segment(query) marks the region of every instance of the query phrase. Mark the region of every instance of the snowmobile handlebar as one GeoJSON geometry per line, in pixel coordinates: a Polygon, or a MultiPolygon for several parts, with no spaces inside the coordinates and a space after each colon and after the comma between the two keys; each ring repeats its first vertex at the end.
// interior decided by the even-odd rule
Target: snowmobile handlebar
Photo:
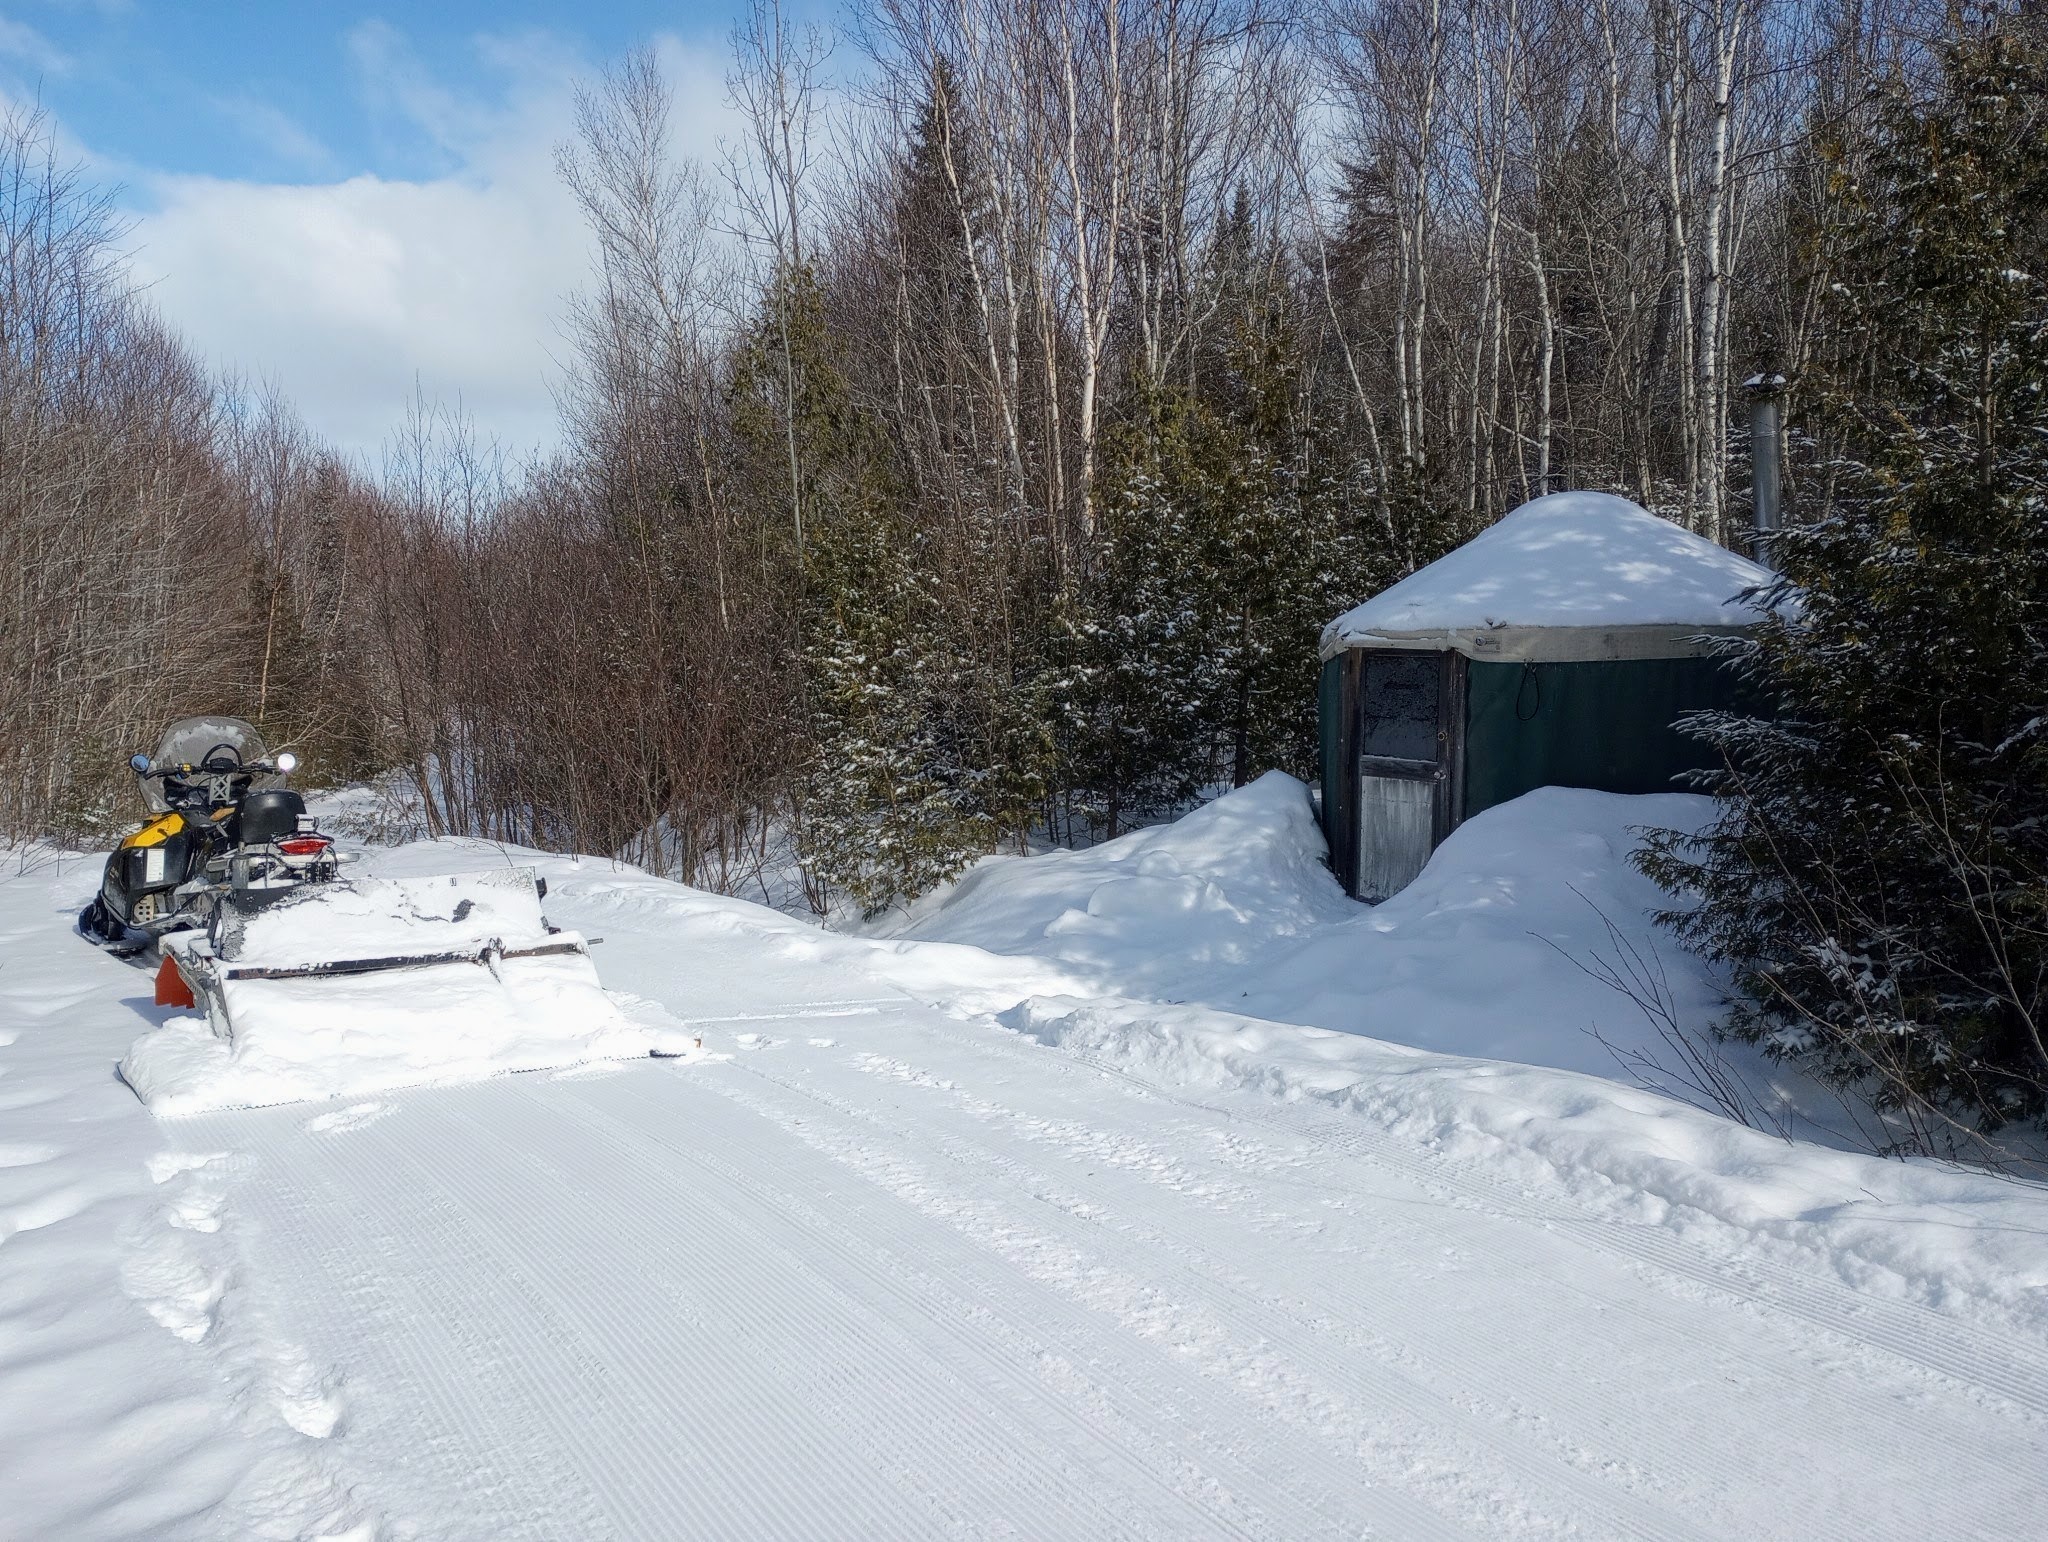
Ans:
{"type": "Polygon", "coordinates": [[[138,754],[131,757],[129,763],[136,776],[145,779],[175,776],[214,775],[289,775],[298,765],[297,757],[287,751],[278,754],[270,761],[237,762],[230,766],[214,766],[205,761],[195,764],[156,765],[149,756],[138,754]]]}

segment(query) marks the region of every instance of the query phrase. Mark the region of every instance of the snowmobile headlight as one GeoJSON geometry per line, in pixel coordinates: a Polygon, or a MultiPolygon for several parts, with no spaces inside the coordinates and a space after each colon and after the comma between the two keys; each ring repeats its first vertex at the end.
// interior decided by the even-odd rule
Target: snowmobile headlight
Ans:
{"type": "Polygon", "coordinates": [[[277,754],[275,758],[276,769],[281,773],[288,774],[295,770],[298,763],[296,756],[288,751],[277,754]]]}

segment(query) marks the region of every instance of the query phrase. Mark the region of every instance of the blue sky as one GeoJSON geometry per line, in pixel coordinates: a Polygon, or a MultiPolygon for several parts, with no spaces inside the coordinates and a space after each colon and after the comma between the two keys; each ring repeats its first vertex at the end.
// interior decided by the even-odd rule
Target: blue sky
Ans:
{"type": "Polygon", "coordinates": [[[36,86],[72,133],[102,155],[158,170],[264,180],[317,181],[356,171],[416,179],[457,169],[448,151],[411,120],[395,93],[410,85],[486,101],[514,86],[533,58],[605,60],[660,32],[719,43],[731,25],[732,5],[624,0],[578,5],[552,0],[442,0],[431,5],[382,7],[281,0],[27,0],[0,6],[0,54],[11,88],[36,86]]]}
{"type": "Polygon", "coordinates": [[[514,455],[551,444],[564,300],[588,272],[588,244],[552,171],[551,148],[569,133],[573,87],[635,44],[653,42],[677,92],[675,140],[682,151],[710,160],[735,129],[722,82],[736,0],[683,4],[638,0],[456,0],[406,8],[275,0],[0,0],[0,98],[17,105],[40,98],[69,152],[120,194],[133,220],[133,267],[163,313],[216,367],[283,388],[318,430],[373,465],[416,382],[428,395],[457,400],[514,455]]]}

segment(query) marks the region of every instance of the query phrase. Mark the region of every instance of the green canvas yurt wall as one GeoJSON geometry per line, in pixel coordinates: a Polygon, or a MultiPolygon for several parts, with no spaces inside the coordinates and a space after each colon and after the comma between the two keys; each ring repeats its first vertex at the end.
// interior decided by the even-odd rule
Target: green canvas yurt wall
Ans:
{"type": "Polygon", "coordinates": [[[1677,790],[1685,773],[1709,765],[1708,751],[1675,726],[1687,712],[1740,706],[1743,692],[1717,641],[1743,633],[1760,619],[1753,595],[1772,578],[1766,570],[1616,496],[1572,492],[1534,500],[1455,551],[1338,618],[1324,631],[1319,692],[1322,809],[1333,867],[1352,894],[1383,899],[1419,871],[1429,851],[1464,819],[1544,785],[1564,785],[1631,794],[1677,790]]]}
{"type": "Polygon", "coordinates": [[[1635,794],[1675,790],[1684,773],[1712,764],[1707,746],[1677,730],[1676,721],[1688,711],[1733,708],[1739,696],[1737,676],[1719,658],[1697,657],[1544,663],[1467,662],[1463,818],[1547,784],[1635,794]]]}

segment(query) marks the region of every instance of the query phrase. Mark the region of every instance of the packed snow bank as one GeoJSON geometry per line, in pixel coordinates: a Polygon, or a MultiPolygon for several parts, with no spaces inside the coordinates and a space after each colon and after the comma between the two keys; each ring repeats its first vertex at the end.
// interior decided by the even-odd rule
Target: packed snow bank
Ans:
{"type": "Polygon", "coordinates": [[[1993,1306],[2004,1321],[2038,1332],[2048,1327],[2048,1188],[1932,1161],[1901,1162],[1778,1139],[1653,1094],[1557,1071],[1423,1053],[1408,1047],[1195,1008],[1121,1002],[1038,999],[1004,1014],[1005,1024],[1047,1044],[1196,1087],[1260,1090],[1297,1105],[1324,1106],[1430,1151],[1484,1186],[1523,1195],[1561,1189],[1580,1205],[1632,1227],[1655,1227],[1710,1242],[1718,1250],[1768,1242],[1765,1255],[1801,1253],[1860,1289],[1935,1306],[1993,1306]]]}
{"type": "Polygon", "coordinates": [[[1321,862],[1325,848],[1306,787],[1276,772],[1179,820],[1083,851],[987,860],[892,926],[894,934],[1038,957],[1087,982],[1091,993],[1210,1005],[1266,1019],[1363,1034],[1424,1049],[1617,1076],[1638,1058],[1673,1059],[1659,1023],[1598,973],[1637,971],[1680,1029],[1697,1036],[1720,1010],[1721,990],[1709,971],[1651,919],[1673,900],[1629,863],[1641,826],[1696,828],[1711,814],[1711,800],[1681,793],[1638,797],[1548,787],[1484,812],[1456,830],[1402,894],[1372,908],[1347,899],[1321,862]]]}
{"type": "Polygon", "coordinates": [[[1284,939],[1309,935],[1358,913],[1323,865],[1325,845],[1304,785],[1272,772],[1167,824],[1149,827],[1090,848],[985,859],[957,881],[871,928],[868,934],[950,942],[1051,960],[1102,988],[1132,995],[1172,989],[1195,971],[1236,971],[1284,939]]]}
{"type": "Polygon", "coordinates": [[[1652,919],[1675,900],[1631,865],[1642,827],[1698,828],[1712,813],[1710,799],[1676,794],[1637,797],[1546,787],[1467,821],[1400,895],[1374,907],[1347,900],[1320,862],[1323,846],[1306,788],[1274,774],[1180,820],[1084,851],[989,860],[897,922],[895,933],[1029,956],[1087,983],[1083,992],[1041,992],[1000,1014],[1002,1022],[1061,1049],[1190,1086],[1258,1090],[1296,1105],[1325,1105],[1365,1141],[1388,1131],[1517,1186],[1558,1189],[1631,1226],[1722,1229],[1716,1247],[1765,1245],[1803,1252],[1849,1282],[1934,1305],[1962,1295],[2048,1327],[2048,1190],[1939,1164],[1894,1162],[1810,1143],[1857,1144],[1829,1130],[1835,1100],[1747,1047],[1714,1043],[1709,1028],[1725,1004],[1718,980],[1652,919]],[[1807,1138],[1791,1142],[1723,1118],[1673,1036],[1743,1095],[1748,1115],[1807,1138]]]}
{"type": "Polygon", "coordinates": [[[1324,651],[1366,638],[1519,627],[1527,628],[1740,627],[1756,622],[1762,613],[1743,596],[1771,581],[1770,571],[1618,496],[1565,491],[1525,503],[1469,542],[1334,620],[1323,634],[1324,651]]]}
{"type": "Polygon", "coordinates": [[[1723,1010],[1724,991],[1709,969],[1653,919],[1676,898],[1639,873],[1630,862],[1645,828],[1698,829],[1712,815],[1711,799],[1681,794],[1629,796],[1565,788],[1543,788],[1482,813],[1453,832],[1410,886],[1378,906],[1353,905],[1339,924],[1272,951],[1230,1001],[1227,981],[1215,981],[1202,998],[1262,1017],[1368,1034],[1437,1051],[1611,1075],[1638,1054],[1669,1058],[1661,1023],[1604,976],[1619,975],[1687,1034],[1700,1034],[1723,1010]]]}
{"type": "Polygon", "coordinates": [[[495,956],[499,950],[582,944],[580,937],[548,930],[530,873],[502,869],[474,875],[353,880],[302,891],[247,917],[231,916],[218,938],[219,960],[201,943],[175,952],[181,965],[215,980],[204,992],[207,1016],[174,1018],[134,1044],[120,1072],[155,1114],[186,1115],[219,1109],[354,1096],[386,1089],[661,1053],[694,1053],[696,1040],[643,1009],[636,1022],[603,990],[587,953],[570,952],[531,957],[495,956]],[[236,978],[237,970],[318,967],[341,961],[467,953],[476,958],[337,977],[236,978]]]}

